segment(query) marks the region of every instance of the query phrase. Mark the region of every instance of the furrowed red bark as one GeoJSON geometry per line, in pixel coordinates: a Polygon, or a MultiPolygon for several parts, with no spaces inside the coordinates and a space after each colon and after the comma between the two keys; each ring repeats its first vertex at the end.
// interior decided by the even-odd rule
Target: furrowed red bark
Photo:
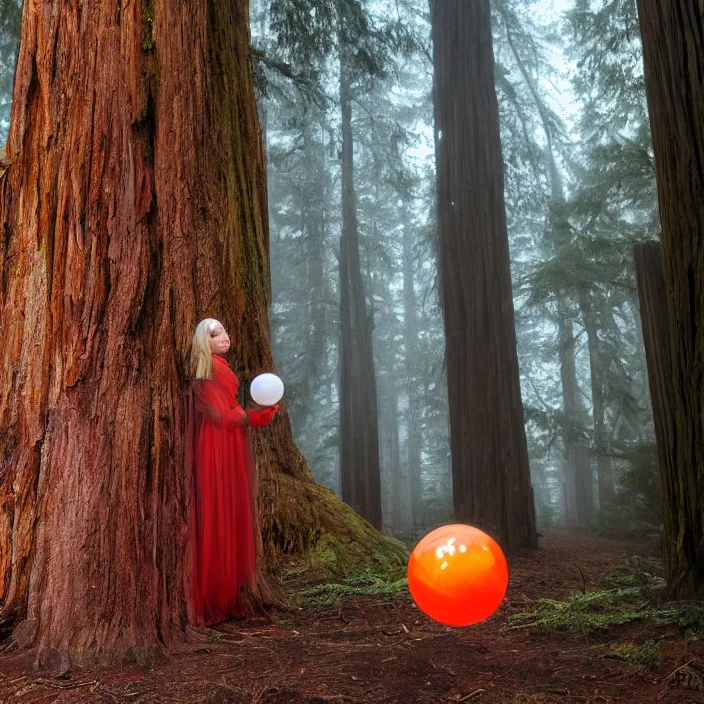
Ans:
{"type": "MultiPolygon", "coordinates": [[[[220,318],[232,335],[234,365],[248,376],[272,368],[267,313],[270,296],[265,168],[251,77],[247,2],[162,0],[128,3],[112,0],[84,4],[25,1],[5,171],[0,180],[0,295],[0,619],[15,626],[14,643],[37,648],[41,665],[69,658],[73,664],[141,658],[181,640],[190,617],[187,599],[189,478],[184,471],[184,362],[196,321],[208,314],[220,318]]],[[[342,530],[348,524],[343,507],[313,481],[292,440],[285,412],[269,429],[256,433],[262,548],[271,567],[282,550],[295,554],[305,551],[327,530],[342,530]]]]}
{"type": "Polygon", "coordinates": [[[184,587],[188,563],[177,556],[187,554],[187,482],[183,482],[182,392],[183,360],[195,322],[208,311],[217,314],[234,334],[236,354],[249,368],[270,367],[266,321],[268,277],[264,167],[250,75],[247,13],[228,4],[162,1],[124,6],[115,0],[81,6],[34,1],[25,4],[7,154],[10,165],[3,178],[0,211],[4,226],[1,333],[4,339],[0,417],[3,457],[1,534],[4,613],[24,620],[15,635],[20,643],[72,654],[75,660],[116,652],[139,654],[182,633],[188,618],[184,587]],[[240,284],[224,290],[223,279],[240,284]],[[256,286],[244,287],[244,272],[256,286]]]}

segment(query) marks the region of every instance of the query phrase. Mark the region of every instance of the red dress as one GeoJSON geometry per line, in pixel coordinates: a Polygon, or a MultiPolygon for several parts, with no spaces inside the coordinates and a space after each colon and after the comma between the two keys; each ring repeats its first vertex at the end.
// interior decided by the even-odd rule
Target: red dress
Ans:
{"type": "Polygon", "coordinates": [[[237,402],[238,380],[224,359],[214,354],[213,379],[194,382],[195,399],[194,452],[194,511],[192,515],[194,534],[194,552],[192,594],[195,615],[200,623],[213,624],[229,618],[247,616],[240,593],[244,588],[256,593],[257,579],[254,479],[254,465],[247,420],[251,427],[264,427],[270,423],[279,407],[275,406],[259,412],[245,411],[237,402]]]}

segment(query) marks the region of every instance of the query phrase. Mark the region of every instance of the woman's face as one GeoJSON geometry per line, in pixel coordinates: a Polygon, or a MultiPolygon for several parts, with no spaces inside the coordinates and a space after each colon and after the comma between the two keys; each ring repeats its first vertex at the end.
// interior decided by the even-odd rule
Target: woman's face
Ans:
{"type": "Polygon", "coordinates": [[[226,354],[230,346],[230,339],[222,324],[218,323],[213,325],[209,332],[209,345],[212,353],[215,354],[222,355],[226,354]]]}

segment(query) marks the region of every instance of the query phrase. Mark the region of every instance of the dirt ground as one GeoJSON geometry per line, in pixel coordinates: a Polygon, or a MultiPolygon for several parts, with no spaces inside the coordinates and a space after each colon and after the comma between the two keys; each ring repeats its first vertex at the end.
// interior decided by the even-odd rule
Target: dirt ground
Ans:
{"type": "Polygon", "coordinates": [[[683,640],[674,628],[643,623],[620,626],[598,639],[529,629],[501,631],[510,615],[529,607],[532,600],[543,597],[563,598],[576,589],[593,589],[628,556],[654,554],[652,545],[555,534],[541,539],[540,550],[519,556],[510,562],[511,578],[508,595],[500,611],[486,623],[463,629],[451,629],[433,623],[416,609],[407,593],[385,597],[346,597],[335,607],[311,606],[295,613],[282,615],[276,625],[233,622],[219,629],[218,637],[200,644],[192,644],[162,664],[146,669],[77,671],[60,680],[34,675],[28,655],[0,655],[0,701],[22,704],[85,703],[262,704],[324,704],[331,702],[398,704],[465,702],[484,704],[566,704],[576,702],[591,704],[686,704],[704,701],[700,677],[704,671],[704,643],[683,640]],[[616,643],[639,643],[657,641],[661,664],[654,669],[613,658],[610,646],[616,643]]]}

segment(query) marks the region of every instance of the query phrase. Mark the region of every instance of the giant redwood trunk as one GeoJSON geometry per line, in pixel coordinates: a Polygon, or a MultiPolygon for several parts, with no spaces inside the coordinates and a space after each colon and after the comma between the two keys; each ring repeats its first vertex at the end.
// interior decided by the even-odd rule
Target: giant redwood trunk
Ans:
{"type": "MultiPolygon", "coordinates": [[[[38,649],[40,665],[70,658],[73,663],[136,657],[180,640],[190,619],[187,597],[189,478],[184,470],[184,361],[196,321],[207,314],[220,318],[233,336],[233,362],[251,374],[272,367],[267,319],[269,284],[265,169],[251,78],[247,2],[177,0],[135,2],[65,3],[25,1],[5,171],[0,180],[0,275],[0,596],[2,621],[15,625],[14,643],[38,649]]],[[[313,482],[292,441],[285,414],[256,440],[263,547],[272,566],[280,550],[304,551],[329,530],[352,530],[354,515],[313,482]]],[[[366,543],[369,554],[384,547],[369,527],[358,526],[359,544],[366,543]]]]}
{"type": "Polygon", "coordinates": [[[368,313],[360,260],[354,179],[351,83],[342,47],[340,94],[342,121],[342,198],[343,220],[340,247],[340,426],[340,475],[342,500],[379,530],[382,524],[377,392],[373,354],[371,317],[368,313]]]}
{"type": "Polygon", "coordinates": [[[435,77],[434,101],[437,154],[437,187],[441,288],[445,325],[455,519],[497,531],[506,550],[536,546],[537,540],[518,368],[504,198],[504,179],[500,139],[498,106],[495,90],[489,0],[432,0],[431,5],[435,77]]]}
{"type": "Polygon", "coordinates": [[[653,141],[662,231],[661,244],[670,336],[673,423],[674,427],[673,466],[676,474],[675,493],[664,509],[664,519],[674,540],[665,546],[666,562],[670,565],[669,586],[673,593],[683,595],[704,592],[704,445],[704,62],[704,8],[700,0],[638,0],[645,69],[645,79],[653,141]]]}
{"type": "Polygon", "coordinates": [[[675,464],[675,445],[672,390],[670,330],[668,324],[667,297],[659,242],[650,242],[634,247],[634,254],[643,338],[645,348],[649,386],[657,448],[664,522],[663,541],[666,573],[671,584],[677,582],[677,571],[681,565],[678,559],[672,560],[672,550],[668,546],[676,545],[677,533],[671,517],[678,512],[680,492],[675,464]]]}

